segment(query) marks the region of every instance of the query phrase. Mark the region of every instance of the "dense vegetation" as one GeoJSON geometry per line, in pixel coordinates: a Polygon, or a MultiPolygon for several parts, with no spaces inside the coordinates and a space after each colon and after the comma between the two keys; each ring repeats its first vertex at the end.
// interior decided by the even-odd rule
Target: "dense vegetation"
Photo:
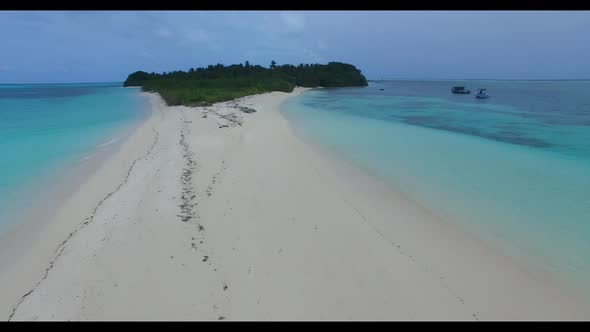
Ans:
{"type": "Polygon", "coordinates": [[[140,71],[130,74],[123,86],[141,86],[143,91],[151,91],[158,92],[169,105],[200,105],[235,99],[243,96],[266,92],[277,91],[291,92],[295,86],[312,87],[326,87],[367,86],[367,80],[355,66],[348,64],[336,62],[331,62],[326,65],[315,64],[285,65],[278,66],[273,60],[269,68],[256,65],[250,65],[249,63],[226,66],[219,64],[205,68],[191,68],[188,72],[180,71],[159,74],[140,71]]]}

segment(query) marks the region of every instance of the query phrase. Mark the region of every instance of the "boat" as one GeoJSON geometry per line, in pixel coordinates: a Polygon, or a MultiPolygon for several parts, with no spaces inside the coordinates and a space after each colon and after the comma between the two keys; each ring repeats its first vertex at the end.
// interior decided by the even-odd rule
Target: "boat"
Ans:
{"type": "Polygon", "coordinates": [[[470,90],[465,89],[465,87],[461,86],[456,86],[452,88],[452,93],[457,94],[470,94],[470,90]]]}
{"type": "Polygon", "coordinates": [[[486,99],[490,97],[487,93],[486,90],[487,89],[478,89],[477,93],[475,95],[476,98],[482,99],[486,99]]]}

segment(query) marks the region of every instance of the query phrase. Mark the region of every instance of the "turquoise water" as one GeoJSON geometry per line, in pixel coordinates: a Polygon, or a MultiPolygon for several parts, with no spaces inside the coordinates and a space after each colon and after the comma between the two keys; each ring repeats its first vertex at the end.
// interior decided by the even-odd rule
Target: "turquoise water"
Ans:
{"type": "Polygon", "coordinates": [[[494,244],[509,255],[521,258],[580,283],[590,291],[590,262],[590,81],[383,81],[371,83],[367,88],[321,89],[309,91],[283,105],[283,113],[305,135],[382,180],[442,217],[494,244]],[[478,101],[473,95],[454,95],[449,92],[453,85],[462,85],[470,89],[487,88],[492,98],[478,101]]]}
{"type": "Polygon", "coordinates": [[[66,172],[95,150],[99,146],[110,143],[116,134],[144,116],[145,100],[140,97],[137,89],[126,89],[119,83],[97,83],[91,84],[0,85],[0,232],[15,221],[15,212],[22,208],[26,208],[36,183],[43,182],[55,174],[66,172]]]}

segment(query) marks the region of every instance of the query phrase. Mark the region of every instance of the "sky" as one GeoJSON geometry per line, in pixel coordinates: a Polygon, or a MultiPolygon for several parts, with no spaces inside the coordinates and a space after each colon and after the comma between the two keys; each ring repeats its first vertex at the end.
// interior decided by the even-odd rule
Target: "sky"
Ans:
{"type": "Polygon", "coordinates": [[[269,11],[102,11],[98,12],[80,11],[23,11],[19,12],[1,11],[0,16],[0,83],[99,82],[124,81],[128,74],[138,70],[162,72],[221,63],[226,65],[246,62],[268,66],[273,59],[279,64],[320,63],[339,61],[354,64],[370,79],[398,78],[413,79],[443,79],[447,78],[484,79],[573,79],[590,78],[590,11],[498,11],[469,12],[429,11],[299,11],[291,12],[269,11]]]}

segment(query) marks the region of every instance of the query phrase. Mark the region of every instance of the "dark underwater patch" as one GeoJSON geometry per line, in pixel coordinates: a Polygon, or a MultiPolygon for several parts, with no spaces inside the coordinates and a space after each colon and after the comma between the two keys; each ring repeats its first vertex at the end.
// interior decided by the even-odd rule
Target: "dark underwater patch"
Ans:
{"type": "Polygon", "coordinates": [[[65,88],[43,87],[35,88],[27,87],[25,88],[20,88],[0,89],[0,99],[4,98],[33,99],[55,98],[72,97],[80,96],[92,93],[95,90],[91,88],[65,88]]]}
{"type": "Polygon", "coordinates": [[[513,129],[509,130],[500,130],[493,133],[485,132],[473,127],[453,125],[444,123],[441,119],[433,116],[414,116],[406,116],[396,117],[405,123],[419,126],[471,135],[503,142],[508,143],[538,148],[548,148],[553,146],[551,143],[537,138],[528,137],[513,129]]]}

